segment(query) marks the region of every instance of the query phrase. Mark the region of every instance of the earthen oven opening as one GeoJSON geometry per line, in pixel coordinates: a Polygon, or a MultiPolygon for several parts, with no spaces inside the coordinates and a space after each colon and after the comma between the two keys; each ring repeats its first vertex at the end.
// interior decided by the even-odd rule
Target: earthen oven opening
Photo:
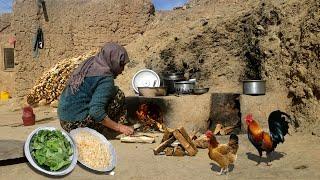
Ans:
{"type": "Polygon", "coordinates": [[[212,102],[209,123],[209,129],[213,131],[217,130],[216,131],[216,133],[222,135],[227,135],[232,133],[239,134],[241,131],[241,121],[240,100],[240,94],[224,93],[216,93],[212,94],[212,102]]]}
{"type": "MultiPolygon", "coordinates": [[[[232,133],[238,134],[242,132],[241,125],[240,96],[240,94],[224,93],[214,93],[210,95],[211,100],[207,101],[208,104],[203,106],[202,108],[208,108],[208,119],[204,121],[195,121],[201,124],[195,124],[194,122],[186,120],[185,124],[183,121],[175,122],[178,119],[171,119],[173,114],[180,114],[182,119],[190,112],[180,113],[182,112],[177,112],[179,107],[179,104],[175,103],[178,107],[171,107],[172,103],[167,99],[159,97],[143,97],[139,96],[133,97],[127,97],[126,101],[128,108],[128,120],[130,124],[134,124],[138,123],[143,126],[139,130],[146,132],[151,130],[160,131],[164,130],[166,125],[170,128],[178,128],[183,125],[190,133],[194,132],[203,133],[209,129],[215,131],[217,126],[221,126],[220,130],[215,134],[220,135],[228,135],[232,133]]],[[[181,103],[189,102],[191,99],[185,100],[187,101],[181,101],[181,103]]],[[[193,111],[197,111],[195,108],[193,111]]],[[[182,108],[184,106],[181,104],[182,108]]]]}
{"type": "Polygon", "coordinates": [[[166,113],[166,109],[168,108],[165,104],[163,100],[164,99],[156,98],[134,97],[128,97],[126,100],[127,105],[128,109],[128,120],[130,124],[137,124],[137,123],[141,125],[141,127],[136,127],[138,131],[144,131],[142,132],[153,131],[163,131],[164,125],[164,113],[166,113]]]}
{"type": "Polygon", "coordinates": [[[141,128],[138,129],[144,131],[155,130],[163,130],[163,114],[161,108],[156,104],[152,102],[147,102],[139,105],[137,111],[136,110],[136,115],[138,123],[142,125],[141,128]]]}

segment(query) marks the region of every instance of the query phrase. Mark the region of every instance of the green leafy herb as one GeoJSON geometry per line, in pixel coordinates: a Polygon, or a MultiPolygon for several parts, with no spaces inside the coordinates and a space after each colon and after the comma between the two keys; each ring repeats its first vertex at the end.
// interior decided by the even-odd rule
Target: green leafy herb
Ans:
{"type": "Polygon", "coordinates": [[[72,162],[69,158],[73,153],[70,142],[65,138],[61,131],[57,130],[41,130],[32,138],[31,143],[31,147],[32,151],[31,153],[33,157],[39,165],[43,167],[52,171],[56,171],[70,164],[72,162]]]}

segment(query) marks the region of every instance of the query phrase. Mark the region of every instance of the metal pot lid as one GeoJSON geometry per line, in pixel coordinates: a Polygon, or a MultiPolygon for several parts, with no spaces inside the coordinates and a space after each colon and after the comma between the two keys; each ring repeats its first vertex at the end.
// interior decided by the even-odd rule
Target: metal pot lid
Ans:
{"type": "Polygon", "coordinates": [[[160,78],[157,73],[149,69],[142,69],[135,74],[132,79],[132,86],[136,93],[139,93],[138,88],[139,87],[159,87],[160,85],[160,78]]]}
{"type": "Polygon", "coordinates": [[[182,75],[183,77],[184,73],[182,72],[165,72],[164,75],[167,76],[181,76],[182,75]]]}
{"type": "Polygon", "coordinates": [[[195,81],[176,81],[175,84],[195,84],[195,81]]]}
{"type": "Polygon", "coordinates": [[[163,79],[168,80],[183,80],[185,79],[184,74],[183,72],[165,72],[163,75],[163,79]]]}
{"type": "Polygon", "coordinates": [[[266,82],[266,80],[242,80],[242,82],[266,82]]]}

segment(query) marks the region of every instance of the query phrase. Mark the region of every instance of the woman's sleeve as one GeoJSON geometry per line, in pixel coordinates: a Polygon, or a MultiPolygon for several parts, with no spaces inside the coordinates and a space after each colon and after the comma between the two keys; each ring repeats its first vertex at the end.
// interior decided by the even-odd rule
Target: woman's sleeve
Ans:
{"type": "Polygon", "coordinates": [[[103,120],[107,115],[106,110],[106,108],[109,102],[113,97],[115,94],[115,89],[114,82],[113,78],[108,77],[104,79],[99,81],[97,86],[94,92],[93,93],[92,98],[89,105],[89,114],[93,119],[94,121],[99,122],[103,120]]]}

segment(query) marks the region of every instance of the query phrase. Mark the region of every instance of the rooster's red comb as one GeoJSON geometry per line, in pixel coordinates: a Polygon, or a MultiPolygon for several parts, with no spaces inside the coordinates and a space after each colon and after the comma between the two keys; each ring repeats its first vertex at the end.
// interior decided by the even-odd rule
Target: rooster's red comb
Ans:
{"type": "Polygon", "coordinates": [[[204,134],[207,136],[212,136],[213,134],[214,133],[210,130],[209,130],[204,134]]]}
{"type": "Polygon", "coordinates": [[[252,114],[248,114],[247,116],[246,114],[245,120],[253,120],[253,118],[252,114]]]}

